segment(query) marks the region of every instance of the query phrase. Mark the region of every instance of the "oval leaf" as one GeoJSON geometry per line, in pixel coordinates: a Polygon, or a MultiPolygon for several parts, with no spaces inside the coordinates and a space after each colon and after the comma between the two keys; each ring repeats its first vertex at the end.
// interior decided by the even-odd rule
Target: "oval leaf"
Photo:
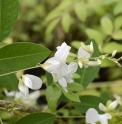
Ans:
{"type": "Polygon", "coordinates": [[[14,25],[17,19],[18,13],[18,0],[0,0],[0,41],[1,41],[7,37],[13,28],[14,25]]]}
{"type": "Polygon", "coordinates": [[[122,1],[119,1],[114,8],[114,10],[113,10],[115,15],[116,15],[122,12],[122,1]]]}
{"type": "Polygon", "coordinates": [[[113,35],[113,38],[117,40],[121,40],[122,38],[122,30],[120,30],[116,31],[113,35]]]}
{"type": "Polygon", "coordinates": [[[0,74],[3,74],[11,72],[12,73],[13,71],[13,73],[19,70],[27,69],[35,66],[39,63],[41,62],[49,55],[50,51],[46,48],[40,45],[38,45],[33,43],[29,43],[23,42],[25,43],[16,43],[8,45],[0,49],[0,69],[6,72],[1,72],[0,70],[0,74]]]}
{"type": "Polygon", "coordinates": [[[55,115],[47,113],[33,113],[35,114],[30,114],[22,118],[15,123],[16,124],[53,124],[54,121],[56,117],[55,115]]]}

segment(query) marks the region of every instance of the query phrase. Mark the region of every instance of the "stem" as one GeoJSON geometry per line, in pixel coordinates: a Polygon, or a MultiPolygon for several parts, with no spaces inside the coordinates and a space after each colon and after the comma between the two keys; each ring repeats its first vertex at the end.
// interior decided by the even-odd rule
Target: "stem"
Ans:
{"type": "Polygon", "coordinates": [[[85,116],[57,116],[57,118],[85,118],[85,116]]]}
{"type": "Polygon", "coordinates": [[[3,124],[1,117],[0,119],[0,124],[3,124]]]}

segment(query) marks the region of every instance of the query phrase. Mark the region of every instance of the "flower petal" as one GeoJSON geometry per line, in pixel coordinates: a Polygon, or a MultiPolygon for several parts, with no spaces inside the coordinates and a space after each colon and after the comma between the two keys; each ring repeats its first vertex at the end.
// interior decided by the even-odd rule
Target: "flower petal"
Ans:
{"type": "Polygon", "coordinates": [[[116,108],[118,104],[118,101],[116,100],[112,102],[108,107],[108,109],[110,109],[111,110],[116,108]]]}
{"type": "Polygon", "coordinates": [[[57,53],[56,51],[54,58],[55,56],[55,59],[61,63],[65,63],[67,58],[69,54],[69,52],[71,48],[72,47],[68,46],[65,42],[63,43],[62,44],[60,47],[58,47],[57,53]]]}
{"type": "Polygon", "coordinates": [[[88,60],[87,65],[92,66],[97,66],[101,64],[101,61],[99,60],[97,61],[89,61],[88,60]]]}
{"type": "Polygon", "coordinates": [[[78,51],[78,58],[83,58],[81,57],[86,58],[90,58],[90,53],[86,51],[85,51],[81,46],[78,51]]]}
{"type": "Polygon", "coordinates": [[[28,97],[29,93],[28,87],[22,82],[22,79],[19,79],[19,83],[18,87],[21,92],[23,93],[26,98],[28,97]]]}
{"type": "Polygon", "coordinates": [[[99,105],[99,109],[102,111],[106,112],[107,110],[106,106],[104,106],[101,102],[99,105]]]}
{"type": "Polygon", "coordinates": [[[63,78],[58,79],[58,81],[61,86],[61,87],[65,87],[66,88],[67,87],[67,83],[65,79],[66,78],[61,77],[63,78]]]}
{"type": "Polygon", "coordinates": [[[88,109],[88,111],[86,113],[86,122],[89,123],[93,124],[99,121],[99,115],[97,111],[93,108],[92,108],[88,109]]]}
{"type": "Polygon", "coordinates": [[[68,70],[67,74],[72,74],[76,72],[78,67],[78,64],[75,62],[71,62],[68,66],[68,70]]]}
{"type": "Polygon", "coordinates": [[[113,117],[108,113],[100,115],[99,116],[99,120],[101,124],[108,124],[108,119],[111,119],[113,117]]]}
{"type": "Polygon", "coordinates": [[[23,81],[25,85],[32,89],[36,90],[41,88],[42,84],[42,80],[38,77],[33,75],[26,74],[21,77],[23,77],[23,81]]]}

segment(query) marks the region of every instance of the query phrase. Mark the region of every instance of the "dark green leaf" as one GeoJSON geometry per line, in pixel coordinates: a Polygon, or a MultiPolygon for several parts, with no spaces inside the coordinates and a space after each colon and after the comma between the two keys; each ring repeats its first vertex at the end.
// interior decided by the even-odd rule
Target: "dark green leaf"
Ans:
{"type": "Polygon", "coordinates": [[[31,43],[27,43],[26,42],[22,43],[16,43],[8,45],[0,49],[0,66],[1,72],[0,70],[0,75],[11,72],[15,72],[19,70],[27,69],[35,66],[39,63],[41,62],[49,55],[50,51],[46,48],[40,45],[35,44],[31,43]]]}
{"type": "Polygon", "coordinates": [[[105,105],[107,100],[102,98],[102,97],[93,96],[89,95],[83,95],[85,96],[80,96],[81,103],[73,103],[73,106],[78,110],[83,113],[87,113],[85,112],[90,108],[94,108],[99,111],[100,111],[98,107],[99,105],[99,103],[103,103],[105,105]]]}
{"type": "Polygon", "coordinates": [[[53,78],[51,74],[51,73],[46,72],[46,77],[48,85],[51,85],[53,82],[53,78]]]}
{"type": "MultiPolygon", "coordinates": [[[[99,66],[95,66],[97,67],[93,67],[83,68],[85,67],[81,68],[78,68],[78,69],[76,73],[82,77],[78,79],[74,79],[74,81],[81,84],[85,87],[90,83],[91,83],[98,73],[100,68],[99,66]]],[[[100,55],[97,44],[96,45],[95,41],[92,40],[94,48],[94,52],[93,57],[96,57],[100,55]]],[[[85,44],[90,44],[91,41],[89,41],[85,44]]]]}
{"type": "Polygon", "coordinates": [[[30,114],[22,118],[15,123],[16,124],[53,124],[54,121],[56,117],[55,115],[47,113],[33,113],[35,114],[30,114]]]}
{"type": "Polygon", "coordinates": [[[18,14],[18,0],[0,0],[0,41],[1,41],[7,37],[13,28],[17,18],[18,14]]]}

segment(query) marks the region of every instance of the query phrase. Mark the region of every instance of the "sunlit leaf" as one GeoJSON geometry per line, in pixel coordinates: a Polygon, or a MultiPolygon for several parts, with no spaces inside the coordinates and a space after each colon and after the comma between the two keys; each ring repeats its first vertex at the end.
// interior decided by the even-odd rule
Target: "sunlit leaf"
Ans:
{"type": "Polygon", "coordinates": [[[122,12],[122,1],[119,1],[114,8],[113,13],[114,11],[115,16],[116,15],[122,12]]]}
{"type": "Polygon", "coordinates": [[[122,30],[119,30],[115,32],[114,31],[113,38],[117,40],[121,40],[122,38],[122,30]]]}
{"type": "Polygon", "coordinates": [[[119,16],[115,19],[114,24],[114,29],[115,31],[121,28],[122,24],[122,16],[119,16]]]}

